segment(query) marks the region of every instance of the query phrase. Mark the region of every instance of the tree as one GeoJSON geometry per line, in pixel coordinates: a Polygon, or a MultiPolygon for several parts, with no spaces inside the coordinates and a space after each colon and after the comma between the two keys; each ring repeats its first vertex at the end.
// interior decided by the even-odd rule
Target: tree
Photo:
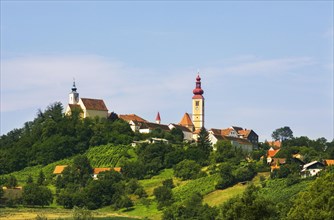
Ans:
{"type": "Polygon", "coordinates": [[[174,167],[174,175],[177,177],[181,178],[182,180],[193,179],[194,179],[200,176],[201,166],[194,161],[192,160],[185,159],[179,163],[174,167]]]}
{"type": "Polygon", "coordinates": [[[40,170],[39,175],[37,180],[37,184],[39,185],[43,185],[45,181],[45,176],[42,170],[40,170]]]}
{"type": "Polygon", "coordinates": [[[179,128],[173,128],[170,133],[171,133],[172,136],[174,141],[177,142],[183,142],[184,136],[184,135],[181,129],[179,128]]]}
{"type": "Polygon", "coordinates": [[[230,141],[218,141],[215,145],[216,150],[214,154],[214,158],[216,162],[225,162],[237,156],[237,153],[232,145],[230,141]]]}
{"type": "Polygon", "coordinates": [[[229,200],[222,205],[220,219],[241,220],[255,220],[274,219],[278,214],[276,209],[275,204],[268,199],[266,199],[259,195],[259,188],[252,184],[248,186],[242,196],[235,197],[229,200]]]}
{"type": "Polygon", "coordinates": [[[160,208],[171,205],[173,203],[173,199],[172,190],[169,188],[165,186],[162,186],[155,188],[153,194],[155,196],[158,203],[158,209],[162,209],[160,208]]]}
{"type": "Polygon", "coordinates": [[[233,185],[236,181],[235,178],[232,173],[232,164],[227,162],[223,162],[219,167],[219,170],[220,178],[216,186],[215,185],[216,189],[224,189],[228,187],[233,185]]]}
{"type": "Polygon", "coordinates": [[[167,179],[162,182],[163,186],[164,186],[171,189],[175,187],[173,183],[173,179],[167,179]]]}
{"type": "Polygon", "coordinates": [[[87,156],[83,155],[78,155],[73,159],[73,163],[71,167],[71,170],[74,175],[74,176],[77,181],[81,186],[85,186],[87,183],[87,181],[91,179],[92,168],[88,159],[87,156]]]}
{"type": "Polygon", "coordinates": [[[125,177],[130,178],[135,178],[140,179],[144,178],[145,174],[146,174],[145,165],[140,161],[127,161],[122,167],[122,172],[125,177]]]}
{"type": "Polygon", "coordinates": [[[128,209],[134,205],[132,201],[129,197],[125,196],[122,197],[117,201],[116,206],[118,208],[126,208],[126,210],[130,210],[128,209]]]}
{"type": "Polygon", "coordinates": [[[0,200],[4,194],[3,188],[0,184],[0,200]]]}
{"type": "Polygon", "coordinates": [[[30,174],[27,178],[26,183],[29,184],[33,183],[33,179],[31,175],[30,174]]]}
{"type": "Polygon", "coordinates": [[[274,131],[273,130],[272,137],[275,141],[276,140],[282,141],[290,139],[294,138],[293,137],[293,133],[291,129],[289,128],[291,127],[286,126],[284,127],[279,128],[274,131]]]}
{"type": "Polygon", "coordinates": [[[202,159],[201,163],[205,162],[205,160],[207,160],[209,156],[211,151],[212,151],[212,145],[209,139],[209,135],[205,128],[203,127],[202,127],[199,134],[197,142],[197,147],[201,150],[203,158],[202,159]]]}
{"type": "Polygon", "coordinates": [[[334,219],[334,169],[330,169],[326,172],[325,172],[313,182],[309,185],[307,189],[300,192],[297,196],[293,203],[293,205],[288,214],[287,219],[295,220],[300,219],[310,220],[313,219],[322,219],[327,220],[334,219]]]}
{"type": "Polygon", "coordinates": [[[26,185],[23,189],[22,198],[24,204],[34,206],[36,205],[43,206],[52,204],[53,198],[51,190],[44,186],[40,186],[34,183],[26,185]]]}
{"type": "Polygon", "coordinates": [[[10,175],[7,179],[7,181],[5,185],[7,188],[14,188],[18,185],[16,177],[12,175],[10,175]]]}
{"type": "Polygon", "coordinates": [[[131,179],[127,182],[126,187],[126,189],[127,193],[132,194],[140,187],[140,185],[137,179],[131,179]]]}
{"type": "Polygon", "coordinates": [[[218,210],[216,208],[208,206],[207,204],[203,205],[202,203],[203,199],[201,195],[197,193],[195,193],[190,196],[187,200],[180,204],[174,204],[163,212],[163,220],[185,219],[195,219],[212,220],[216,219],[216,218],[218,214],[218,210]]]}

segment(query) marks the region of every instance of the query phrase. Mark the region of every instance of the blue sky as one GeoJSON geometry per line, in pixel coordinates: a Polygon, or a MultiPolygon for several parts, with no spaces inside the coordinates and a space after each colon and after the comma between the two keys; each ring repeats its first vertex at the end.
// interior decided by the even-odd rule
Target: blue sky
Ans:
{"type": "Polygon", "coordinates": [[[306,135],[311,138],[325,137],[330,141],[333,137],[333,1],[197,1],[159,1],[115,1],[1,1],[1,134],[22,126],[25,121],[33,120],[37,111],[56,101],[61,101],[65,108],[74,76],[81,97],[104,99],[109,110],[120,114],[135,113],[152,122],[159,110],[163,123],[178,123],[185,112],[191,112],[191,100],[196,74],[199,69],[206,100],[206,128],[226,128],[233,125],[256,130],[261,140],[270,139],[272,131],[279,127],[290,126],[296,136],[306,135]]]}

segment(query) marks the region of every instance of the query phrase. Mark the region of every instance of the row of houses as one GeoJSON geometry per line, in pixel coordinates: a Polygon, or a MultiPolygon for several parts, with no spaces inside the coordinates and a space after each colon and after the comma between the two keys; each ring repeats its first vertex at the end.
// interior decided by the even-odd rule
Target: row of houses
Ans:
{"type": "MultiPolygon", "coordinates": [[[[316,175],[327,166],[334,166],[334,160],[332,159],[325,159],[322,161],[314,161],[307,163],[304,162],[304,157],[300,154],[293,154],[291,158],[290,159],[294,161],[296,163],[300,165],[300,173],[301,177],[315,176],[316,175]]],[[[276,155],[280,150],[281,146],[281,142],[277,141],[273,142],[268,142],[268,143],[271,147],[267,152],[267,163],[270,167],[271,173],[272,171],[280,169],[280,166],[286,164],[287,160],[287,158],[281,158],[275,157],[276,155]]]]}
{"type": "MultiPolygon", "coordinates": [[[[193,131],[194,126],[192,122],[188,113],[186,113],[178,124],[171,123],[167,125],[161,124],[161,118],[158,112],[156,119],[156,123],[150,122],[135,114],[118,115],[119,118],[124,120],[128,122],[131,128],[134,132],[145,133],[150,133],[156,129],[160,129],[168,132],[174,129],[180,129],[183,133],[185,142],[196,141],[198,138],[200,129],[193,131]]],[[[254,130],[250,129],[245,129],[235,126],[224,129],[217,129],[213,128],[208,130],[209,139],[214,146],[220,140],[230,141],[233,146],[241,148],[246,151],[250,151],[258,146],[258,136],[254,130]]]]}
{"type": "MultiPolygon", "coordinates": [[[[198,73],[196,78],[194,91],[192,91],[193,95],[191,99],[192,105],[192,114],[185,113],[179,123],[161,124],[160,114],[158,112],[155,122],[156,123],[150,122],[134,114],[128,114],[118,115],[118,117],[128,122],[131,128],[134,132],[145,133],[150,133],[156,129],[160,129],[164,131],[169,131],[175,128],[180,129],[183,133],[185,141],[196,141],[201,128],[206,127],[204,126],[205,120],[205,115],[204,104],[205,100],[203,95],[204,91],[201,86],[201,78],[198,73]]],[[[102,99],[80,98],[74,81],[71,91],[69,95],[69,101],[65,111],[65,115],[72,115],[76,110],[82,118],[93,117],[108,118],[115,115],[108,113],[107,107],[102,99]]],[[[209,130],[209,138],[213,145],[214,145],[220,140],[230,141],[233,146],[240,147],[246,151],[250,151],[255,147],[257,147],[258,141],[258,136],[252,129],[244,129],[240,127],[233,126],[225,129],[217,129],[213,128],[209,130]]]]}

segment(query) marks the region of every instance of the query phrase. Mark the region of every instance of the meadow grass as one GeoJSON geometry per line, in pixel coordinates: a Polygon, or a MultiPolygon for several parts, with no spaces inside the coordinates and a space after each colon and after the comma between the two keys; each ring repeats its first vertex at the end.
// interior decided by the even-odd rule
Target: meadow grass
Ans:
{"type": "Polygon", "coordinates": [[[223,190],[216,190],[210,193],[206,194],[203,198],[204,203],[206,203],[211,206],[217,206],[222,204],[228,200],[238,195],[241,195],[245,190],[248,184],[252,183],[256,185],[260,185],[260,176],[264,176],[267,180],[269,178],[270,174],[269,172],[266,172],[262,173],[258,173],[250,182],[246,184],[241,184],[239,183],[231,187],[227,188],[223,190]]]}
{"type": "Polygon", "coordinates": [[[139,182],[144,188],[149,197],[153,195],[153,190],[158,187],[161,186],[163,181],[170,178],[173,178],[173,169],[163,169],[165,170],[161,171],[159,175],[153,176],[153,177],[149,179],[139,180],[139,182]]]}

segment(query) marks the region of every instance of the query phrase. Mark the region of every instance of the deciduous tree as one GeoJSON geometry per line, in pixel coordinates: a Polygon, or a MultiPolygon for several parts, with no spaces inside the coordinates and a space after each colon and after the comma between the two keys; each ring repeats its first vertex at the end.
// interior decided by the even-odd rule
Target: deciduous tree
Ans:
{"type": "Polygon", "coordinates": [[[22,199],[24,204],[31,206],[39,205],[40,206],[50,205],[52,203],[53,199],[52,193],[51,190],[44,186],[38,186],[37,184],[33,183],[32,184],[28,184],[23,188],[22,199]]]}
{"type": "Polygon", "coordinates": [[[276,140],[284,141],[285,140],[294,138],[293,137],[293,133],[291,129],[289,128],[291,127],[286,126],[284,127],[279,128],[274,131],[273,130],[272,137],[275,141],[276,140]]]}

